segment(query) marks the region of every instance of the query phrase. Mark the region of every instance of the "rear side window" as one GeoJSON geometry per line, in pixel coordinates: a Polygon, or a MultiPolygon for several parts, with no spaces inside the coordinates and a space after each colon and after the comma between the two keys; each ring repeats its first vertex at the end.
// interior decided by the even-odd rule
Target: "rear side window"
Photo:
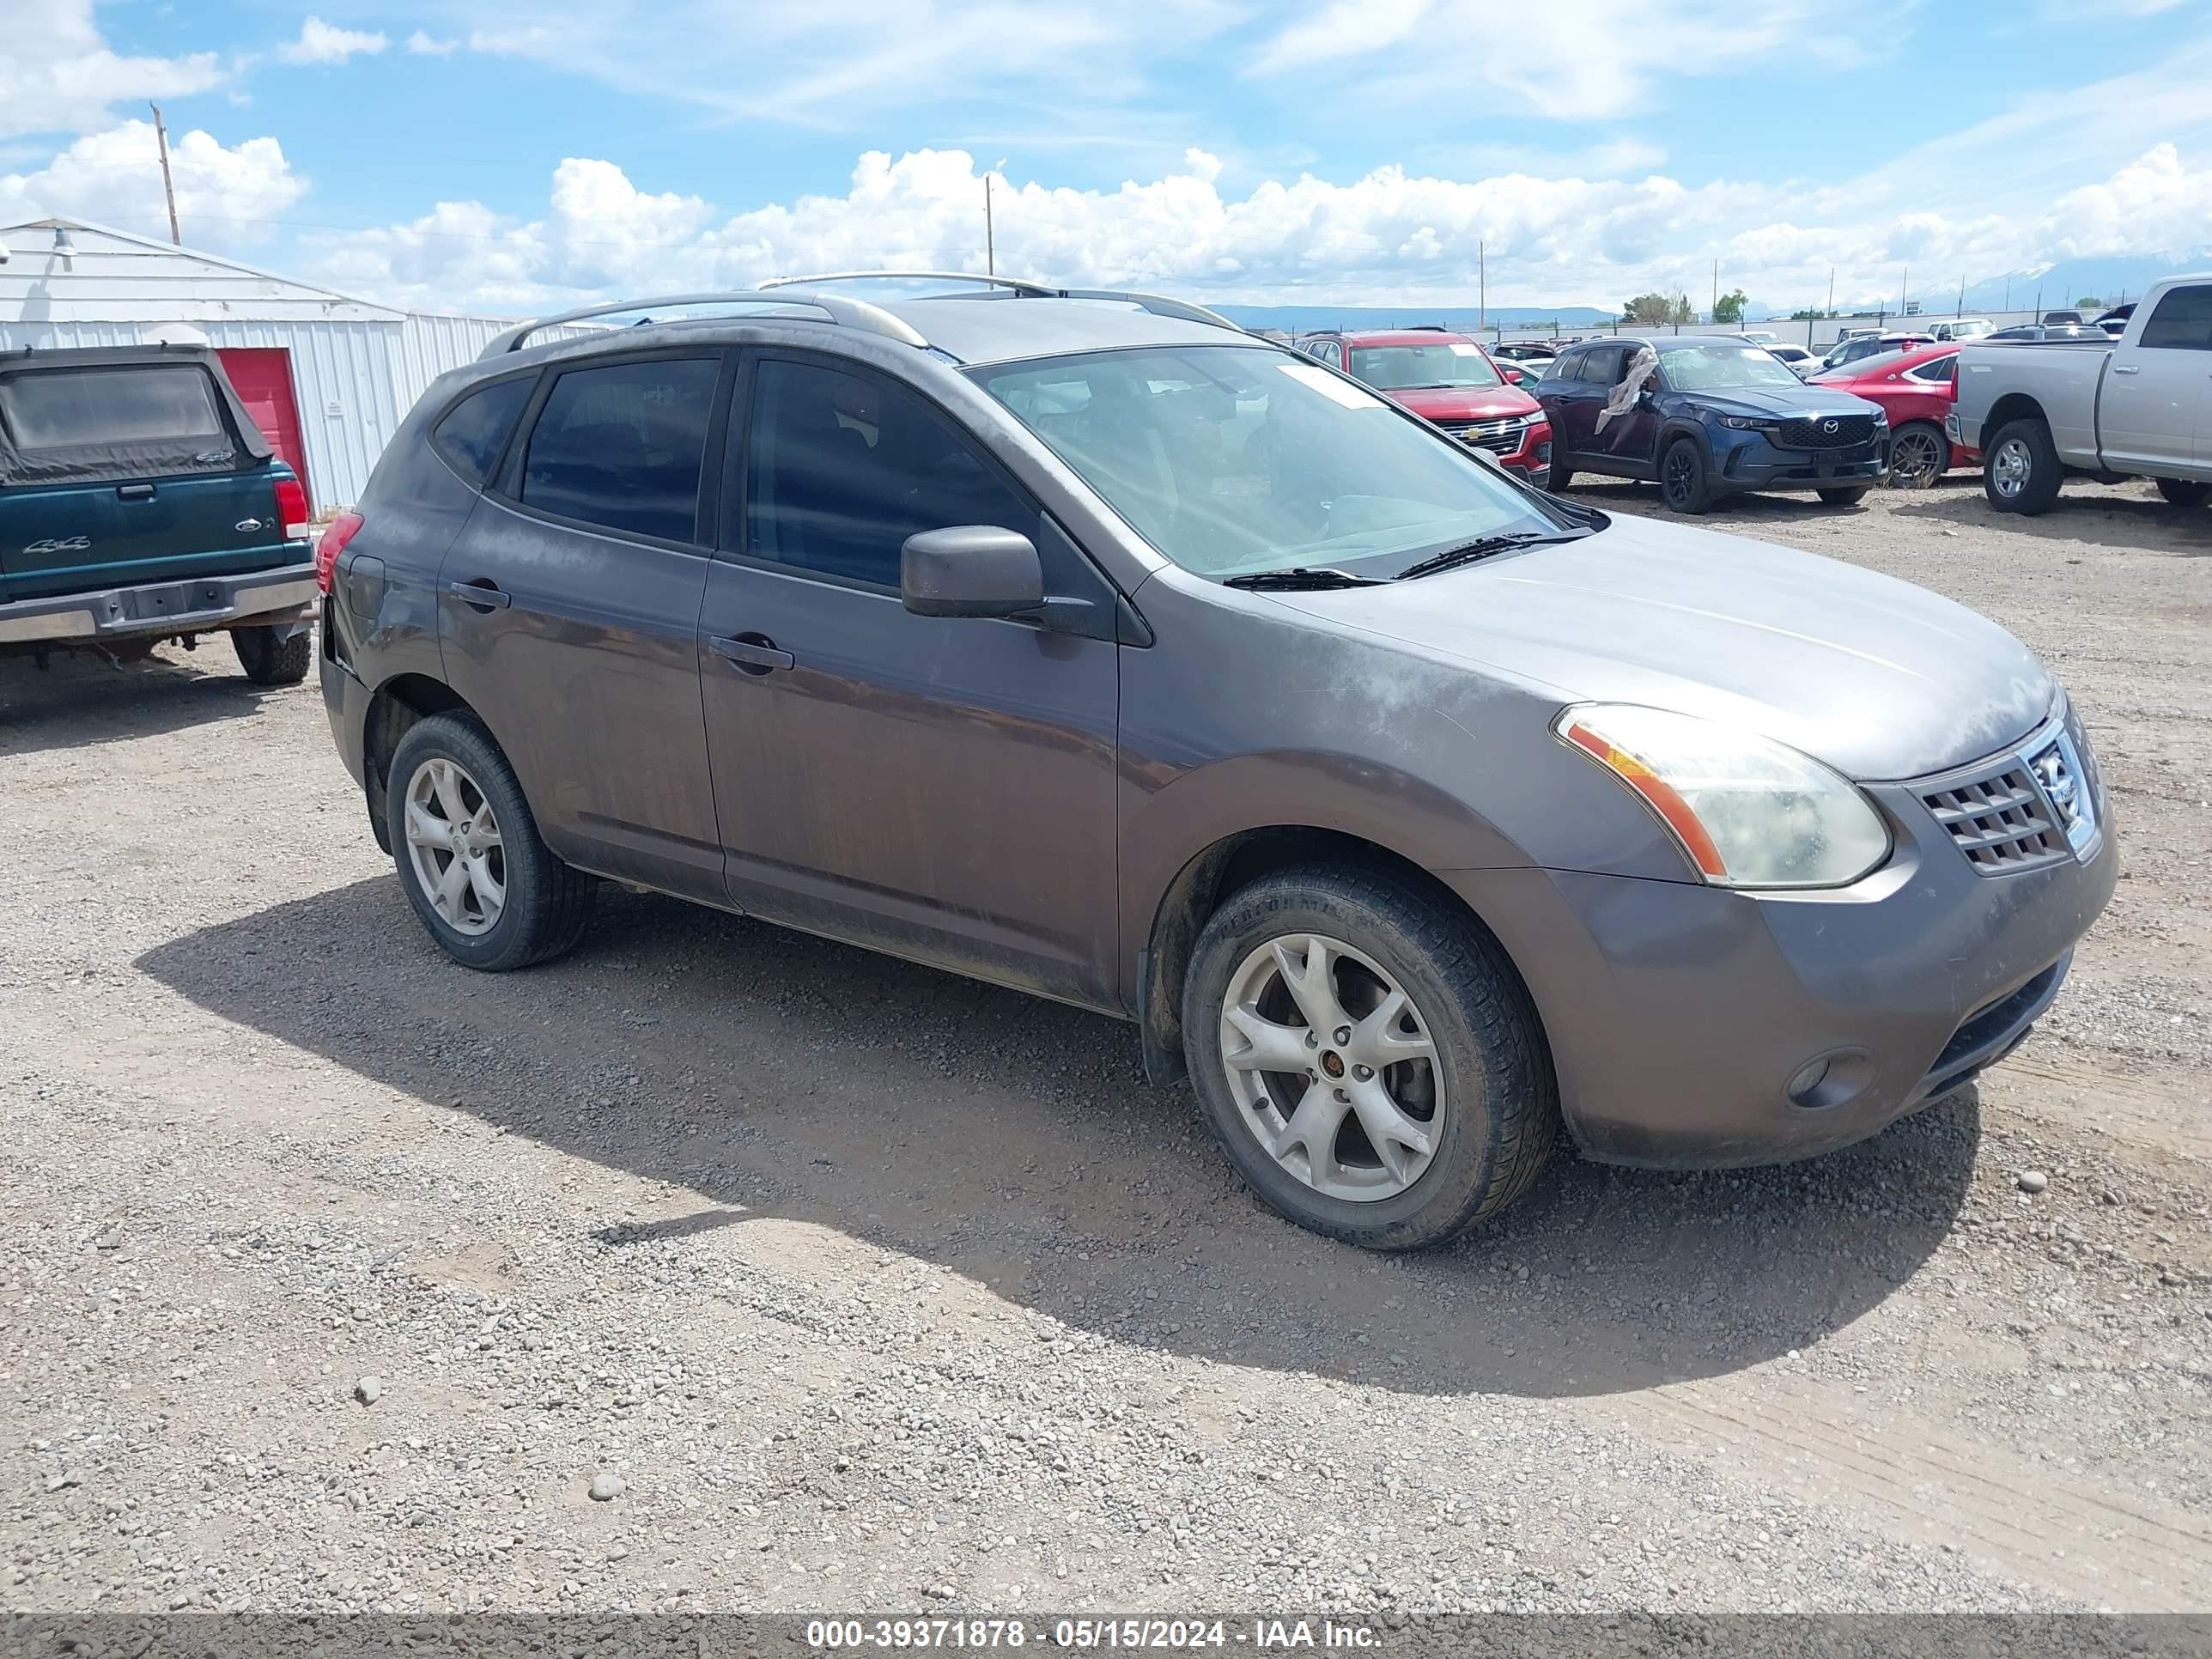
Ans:
{"type": "Polygon", "coordinates": [[[208,374],[196,366],[175,365],[60,371],[12,375],[0,380],[0,413],[16,447],[27,451],[179,441],[228,444],[228,434],[217,410],[208,374]]]}
{"type": "Polygon", "coordinates": [[[1921,365],[1908,372],[1911,377],[1925,382],[1948,384],[1954,379],[1957,363],[1956,356],[1948,356],[1921,365]]]}
{"type": "Polygon", "coordinates": [[[989,524],[1036,537],[1039,516],[988,468],[973,445],[921,398],[901,386],[816,364],[771,359],[760,363],[756,377],[745,468],[744,554],[848,580],[896,586],[902,543],[919,531],[989,524]]]}
{"type": "Polygon", "coordinates": [[[2212,284],[2172,289],[2161,298],[2142,332],[2139,343],[2143,348],[2155,348],[2212,350],[2212,284]]]}
{"type": "Polygon", "coordinates": [[[487,385],[466,397],[441,420],[432,433],[431,445],[451,468],[472,487],[481,489],[501,453],[535,386],[535,376],[524,375],[487,385]]]}
{"type": "Polygon", "coordinates": [[[522,501],[544,512],[613,530],[679,541],[696,540],[702,459],[720,366],[714,359],[645,361],[569,371],[559,375],[530,434],[520,490],[522,501]]]}
{"type": "Polygon", "coordinates": [[[1609,386],[1619,382],[1626,353],[1622,347],[1605,347],[1588,352],[1580,362],[1578,380],[1609,386]]]}

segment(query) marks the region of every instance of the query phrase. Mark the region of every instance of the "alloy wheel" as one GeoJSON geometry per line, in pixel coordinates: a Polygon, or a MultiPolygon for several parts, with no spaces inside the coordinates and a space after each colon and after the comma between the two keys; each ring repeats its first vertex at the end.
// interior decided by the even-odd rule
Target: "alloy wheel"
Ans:
{"type": "Polygon", "coordinates": [[[1917,487],[1940,476],[1946,468],[1945,441],[1926,429],[1913,429],[1895,439],[1891,453],[1889,477],[1893,483],[1908,488],[1917,487]]]}
{"type": "Polygon", "coordinates": [[[410,781],[405,799],[405,836],[412,873],[439,917],[461,934],[475,936],[489,933],[499,921],[506,902],[506,863],[500,825],[482,789],[463,768],[448,758],[433,756],[419,766],[410,781]]]}
{"type": "Polygon", "coordinates": [[[1686,450],[1679,447],[1668,457],[1664,486],[1666,499],[1670,506],[1678,506],[1688,501],[1694,489],[1695,477],[1695,461],[1686,450]]]}
{"type": "Polygon", "coordinates": [[[2014,436],[2005,440],[1999,445],[1991,459],[1990,482],[1996,493],[2008,499],[2017,497],[2026,487],[2033,470],[2033,458],[2026,441],[2014,436]]]}
{"type": "Polygon", "coordinates": [[[1222,1067],[1246,1128],[1285,1170],[1307,1187],[1338,1200],[1370,1203],[1403,1194],[1425,1173],[1441,1141],[1446,1104],[1439,1085],[1435,1042],[1407,991],[1373,959],[1337,939],[1300,933],[1269,940],[1250,952],[1231,979],[1220,1015],[1222,1067]]]}

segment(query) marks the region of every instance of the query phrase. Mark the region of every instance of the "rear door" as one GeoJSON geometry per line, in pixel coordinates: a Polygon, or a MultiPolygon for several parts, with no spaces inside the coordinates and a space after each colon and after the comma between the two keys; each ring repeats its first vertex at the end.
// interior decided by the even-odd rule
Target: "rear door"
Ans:
{"type": "Polygon", "coordinates": [[[45,367],[27,364],[0,373],[0,423],[13,456],[8,483],[0,490],[0,577],[11,600],[250,571],[290,562],[269,469],[246,453],[229,423],[212,377],[200,362],[45,367]]]}
{"type": "Polygon", "coordinates": [[[2212,283],[2191,283],[2171,288],[2160,296],[2135,343],[2115,346],[2099,391],[2097,418],[2099,446],[2108,465],[2193,471],[2212,465],[2212,283]]]}
{"type": "Polygon", "coordinates": [[[588,869],[700,898],[722,898],[721,854],[707,763],[696,638],[716,505],[709,446],[718,453],[732,360],[720,351],[663,349],[611,359],[597,356],[544,376],[499,470],[447,552],[438,576],[441,656],[447,683],[480,714],[514,766],[546,841],[556,854],[588,869]]]}

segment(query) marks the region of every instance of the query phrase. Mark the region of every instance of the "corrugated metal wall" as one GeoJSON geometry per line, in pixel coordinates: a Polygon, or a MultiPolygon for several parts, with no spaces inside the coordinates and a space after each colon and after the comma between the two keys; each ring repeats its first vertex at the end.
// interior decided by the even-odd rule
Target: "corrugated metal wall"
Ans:
{"type": "MultiPolygon", "coordinates": [[[[313,499],[323,512],[337,511],[358,501],[379,454],[422,391],[441,374],[474,360],[489,341],[512,323],[498,319],[417,314],[393,321],[204,321],[195,325],[216,348],[279,348],[288,350],[313,499]]],[[[114,322],[0,323],[0,349],[32,346],[41,349],[142,343],[160,325],[114,322]]]]}

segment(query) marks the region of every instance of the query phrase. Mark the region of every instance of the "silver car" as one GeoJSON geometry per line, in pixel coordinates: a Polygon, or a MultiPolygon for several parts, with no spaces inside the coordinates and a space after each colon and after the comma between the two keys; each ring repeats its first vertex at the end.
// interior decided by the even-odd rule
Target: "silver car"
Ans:
{"type": "Polygon", "coordinates": [[[575,945],[602,877],[907,957],[1132,1020],[1152,1082],[1188,1080],[1199,1111],[1253,1191],[1297,1223],[1372,1248],[1429,1245],[1494,1213],[1533,1182],[1561,1128],[1591,1158],[1662,1166],[1781,1161],[1846,1145],[1965,1084],[2028,1030],[2115,883],[2109,805],[2080,719],[2044,665],[1993,623],[1906,583],[1800,552],[1555,500],[1358,382],[1178,301],[1000,283],[981,293],[866,301],[842,283],[750,298],[732,314],[511,337],[431,388],[322,546],[321,683],[337,743],[422,926],[460,964],[520,969],[575,945]]]}

